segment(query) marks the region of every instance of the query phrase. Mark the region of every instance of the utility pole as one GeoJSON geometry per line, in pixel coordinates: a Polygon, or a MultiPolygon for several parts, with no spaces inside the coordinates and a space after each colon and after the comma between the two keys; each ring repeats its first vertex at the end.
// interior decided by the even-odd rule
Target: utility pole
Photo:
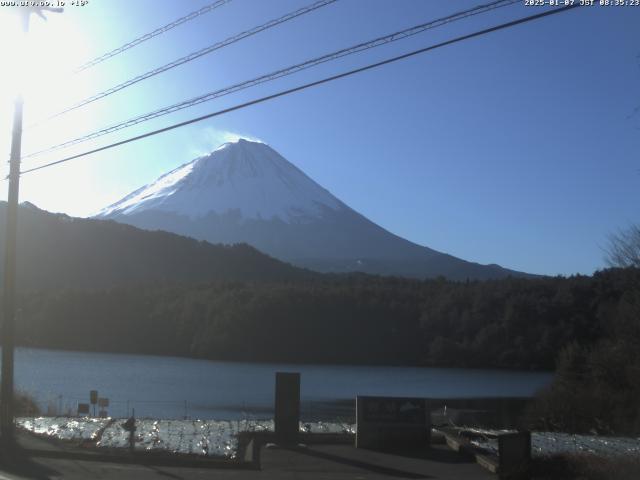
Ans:
{"type": "MultiPolygon", "coordinates": [[[[3,443],[13,442],[14,436],[14,352],[16,273],[17,231],[17,219],[19,200],[19,189],[23,110],[23,97],[19,92],[14,105],[13,126],[11,143],[8,199],[6,215],[4,272],[2,316],[2,362],[0,392],[0,435],[3,443]]],[[[59,13],[63,9],[46,7],[29,7],[20,12],[24,36],[28,33],[30,16],[33,12],[46,20],[43,12],[47,11],[59,13]]]]}

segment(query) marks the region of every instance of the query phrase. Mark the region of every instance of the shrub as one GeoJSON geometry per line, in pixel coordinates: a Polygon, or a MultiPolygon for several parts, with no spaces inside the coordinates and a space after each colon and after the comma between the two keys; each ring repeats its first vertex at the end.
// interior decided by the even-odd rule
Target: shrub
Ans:
{"type": "Polygon", "coordinates": [[[539,480],[637,480],[640,476],[640,458],[624,456],[605,458],[589,454],[561,454],[534,458],[532,465],[532,478],[539,480]]]}
{"type": "Polygon", "coordinates": [[[15,407],[15,412],[17,416],[36,416],[40,415],[41,411],[34,398],[25,392],[16,392],[14,397],[15,407]]]}
{"type": "Polygon", "coordinates": [[[529,428],[552,431],[563,431],[571,433],[634,434],[640,431],[640,354],[635,343],[625,340],[606,339],[591,348],[572,345],[563,350],[559,357],[556,375],[551,385],[539,393],[526,414],[529,428]]]}

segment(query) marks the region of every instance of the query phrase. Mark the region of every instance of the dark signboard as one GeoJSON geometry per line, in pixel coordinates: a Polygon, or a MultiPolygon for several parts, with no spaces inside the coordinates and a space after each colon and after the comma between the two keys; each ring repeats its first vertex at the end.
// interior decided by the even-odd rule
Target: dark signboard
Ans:
{"type": "Polygon", "coordinates": [[[426,400],[421,398],[356,396],[356,448],[390,449],[423,447],[430,444],[431,419],[426,400]]]}
{"type": "Polygon", "coordinates": [[[362,413],[364,422],[377,423],[391,423],[414,424],[426,425],[426,411],[425,399],[392,397],[358,397],[362,403],[362,413]]]}
{"type": "Polygon", "coordinates": [[[98,401],[98,406],[102,408],[108,407],[109,405],[109,399],[107,398],[99,398],[98,401]]]}
{"type": "Polygon", "coordinates": [[[90,408],[89,404],[85,403],[80,403],[79,402],[77,412],[78,410],[78,415],[85,414],[89,414],[89,408],[90,408]]]}
{"type": "Polygon", "coordinates": [[[90,403],[93,405],[97,404],[98,398],[98,391],[96,390],[91,390],[90,393],[90,403]]]}

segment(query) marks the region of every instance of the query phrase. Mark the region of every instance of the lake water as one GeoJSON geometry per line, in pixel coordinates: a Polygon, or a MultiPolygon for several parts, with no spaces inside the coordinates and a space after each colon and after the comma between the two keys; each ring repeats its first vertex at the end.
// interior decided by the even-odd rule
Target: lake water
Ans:
{"type": "Polygon", "coordinates": [[[109,416],[126,417],[134,407],[136,417],[222,419],[271,418],[274,395],[274,375],[276,371],[295,371],[301,373],[302,416],[310,418],[351,415],[353,410],[349,402],[359,395],[413,396],[438,398],[453,397],[482,397],[529,396],[550,382],[550,373],[433,368],[365,366],[312,365],[224,362],[169,357],[60,351],[20,348],[16,352],[16,386],[36,398],[46,412],[47,407],[65,412],[68,408],[75,411],[78,402],[88,403],[90,389],[98,390],[100,396],[110,398],[109,416]]]}

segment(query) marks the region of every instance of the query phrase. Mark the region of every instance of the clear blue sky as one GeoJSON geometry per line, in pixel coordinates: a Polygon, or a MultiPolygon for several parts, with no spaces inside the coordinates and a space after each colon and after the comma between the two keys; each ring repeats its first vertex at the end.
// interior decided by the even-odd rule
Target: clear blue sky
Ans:
{"type": "MultiPolygon", "coordinates": [[[[23,177],[21,200],[30,200],[42,208],[84,217],[232,136],[244,135],[265,141],[351,207],[392,232],[420,244],[466,259],[541,274],[590,273],[603,266],[602,249],[610,233],[640,220],[640,115],[631,115],[640,102],[640,6],[583,8],[441,49],[385,67],[57,167],[23,177]]],[[[24,153],[145,112],[316,56],[482,3],[477,0],[343,0],[149,80],[26,134],[24,153]]],[[[311,2],[302,0],[237,0],[77,76],[63,76],[66,70],[204,5],[210,0],[90,0],[86,7],[71,7],[45,23],[34,19],[32,33],[45,71],[29,70],[40,86],[27,97],[27,123],[42,113],[81,98],[311,2]]],[[[54,155],[25,163],[26,167],[146,131],[494,24],[542,10],[518,5],[450,25],[146,123],[54,155]]],[[[10,102],[0,101],[0,148],[8,149],[10,102]]],[[[5,23],[14,20],[0,11],[5,23]]]]}

